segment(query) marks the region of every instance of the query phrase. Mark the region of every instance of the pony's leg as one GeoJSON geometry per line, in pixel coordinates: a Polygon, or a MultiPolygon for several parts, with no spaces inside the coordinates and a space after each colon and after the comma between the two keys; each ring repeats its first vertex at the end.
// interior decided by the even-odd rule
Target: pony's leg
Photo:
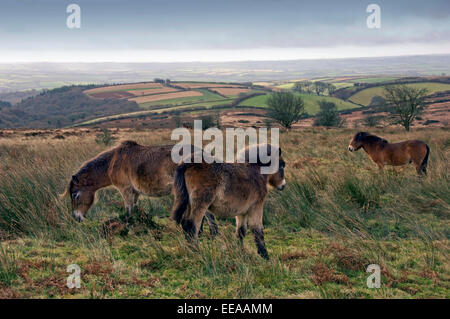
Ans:
{"type": "Polygon", "coordinates": [[[209,202],[199,201],[194,198],[191,202],[191,205],[189,215],[184,218],[181,223],[184,231],[188,240],[197,243],[198,239],[198,235],[203,219],[208,208],[210,204],[209,202]]]}
{"type": "Polygon", "coordinates": [[[134,194],[133,201],[133,207],[136,207],[137,205],[137,204],[139,197],[139,193],[133,190],[133,196],[134,194]]]}
{"type": "Polygon", "coordinates": [[[218,227],[216,222],[215,219],[214,215],[207,211],[205,215],[207,221],[209,226],[210,231],[210,235],[214,237],[215,236],[218,234],[218,227]]]}
{"type": "Polygon", "coordinates": [[[218,229],[217,224],[216,224],[214,215],[207,211],[201,223],[199,230],[199,234],[200,236],[203,232],[203,226],[206,220],[207,224],[208,223],[210,231],[210,235],[214,237],[215,236],[218,234],[218,229]]]}
{"type": "Polygon", "coordinates": [[[239,243],[243,245],[243,240],[246,234],[247,230],[248,217],[247,215],[241,216],[236,216],[236,235],[239,240],[239,243]]]}
{"type": "Polygon", "coordinates": [[[265,245],[264,237],[264,233],[262,221],[263,213],[263,203],[260,203],[253,208],[249,213],[248,220],[249,226],[254,235],[256,245],[257,245],[258,252],[264,259],[270,259],[265,245]]]}
{"type": "Polygon", "coordinates": [[[206,214],[202,220],[198,233],[199,237],[203,232],[203,225],[205,221],[206,217],[206,214]]]}
{"type": "Polygon", "coordinates": [[[424,168],[422,165],[423,160],[415,159],[413,159],[413,163],[415,168],[418,175],[423,176],[421,175],[426,175],[426,165],[424,168]]]}
{"type": "Polygon", "coordinates": [[[132,223],[132,216],[133,210],[135,206],[135,202],[137,201],[138,194],[136,197],[136,193],[133,188],[129,187],[124,187],[126,188],[120,188],[119,190],[123,198],[125,206],[126,214],[126,224],[132,223]]]}

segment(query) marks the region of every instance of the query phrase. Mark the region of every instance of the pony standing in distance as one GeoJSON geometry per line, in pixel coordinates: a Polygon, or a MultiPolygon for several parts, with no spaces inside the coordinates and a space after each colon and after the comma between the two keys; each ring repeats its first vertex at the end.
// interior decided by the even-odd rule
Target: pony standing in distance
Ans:
{"type": "MultiPolygon", "coordinates": [[[[133,141],[124,141],[117,146],[100,154],[94,158],[84,163],[77,173],[73,175],[65,192],[62,196],[70,195],[71,201],[72,214],[78,222],[83,221],[94,200],[96,191],[104,187],[113,186],[118,189],[124,200],[126,210],[129,218],[137,203],[139,195],[144,195],[157,197],[170,195],[177,166],[171,159],[171,152],[173,145],[155,146],[142,146],[133,141]]],[[[217,226],[212,215],[206,214],[212,235],[217,233],[217,226]]],[[[191,151],[195,151],[195,147],[191,145],[191,151]]]]}
{"type": "Polygon", "coordinates": [[[197,242],[198,234],[203,217],[208,210],[218,217],[228,218],[236,217],[236,233],[242,244],[247,230],[247,223],[254,235],[259,254],[267,259],[269,255],[265,246],[262,220],[264,202],[268,191],[267,184],[282,190],[285,186],[284,171],[285,163],[281,157],[281,149],[268,146],[268,157],[274,151],[279,152],[279,162],[276,166],[276,173],[261,175],[261,166],[270,166],[271,162],[263,164],[259,156],[256,164],[247,163],[180,163],[176,171],[174,186],[174,205],[172,211],[172,217],[177,223],[181,223],[188,239],[197,242]]]}
{"type": "Polygon", "coordinates": [[[377,165],[381,170],[386,165],[400,166],[409,163],[413,163],[418,174],[426,174],[427,165],[430,149],[427,144],[419,140],[410,140],[398,143],[390,143],[386,140],[377,136],[364,132],[358,132],[350,142],[348,149],[352,152],[362,148],[377,165]]]}

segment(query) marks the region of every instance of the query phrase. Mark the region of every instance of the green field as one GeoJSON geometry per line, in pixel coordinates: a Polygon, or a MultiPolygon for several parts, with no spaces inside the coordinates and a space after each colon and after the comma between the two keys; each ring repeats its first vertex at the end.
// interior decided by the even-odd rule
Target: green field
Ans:
{"type": "Polygon", "coordinates": [[[295,83],[293,82],[291,83],[287,83],[275,86],[277,87],[275,88],[286,89],[292,89],[294,87],[295,83]]]}
{"type": "MultiPolygon", "coordinates": [[[[366,106],[368,106],[374,96],[383,96],[384,86],[377,86],[379,87],[374,87],[362,90],[353,95],[349,99],[349,101],[366,106]]],[[[418,88],[424,88],[428,89],[428,95],[436,92],[450,90],[450,84],[438,83],[426,82],[422,82],[424,83],[419,83],[407,84],[408,86],[418,88]]]]}
{"type": "Polygon", "coordinates": [[[198,91],[202,93],[202,96],[196,96],[179,98],[162,100],[155,101],[139,104],[140,107],[145,108],[150,108],[153,106],[161,105],[168,106],[176,106],[206,102],[215,101],[213,102],[225,100],[225,98],[219,95],[206,90],[197,89],[193,91],[198,91]]]}
{"type": "Polygon", "coordinates": [[[335,89],[340,89],[344,88],[351,87],[355,84],[351,82],[333,82],[332,84],[337,88],[335,89]]]}
{"type": "Polygon", "coordinates": [[[359,78],[352,80],[350,80],[350,82],[369,83],[377,83],[393,81],[398,79],[398,77],[369,77],[365,78],[359,78]]]}
{"type": "MultiPolygon", "coordinates": [[[[306,94],[295,93],[296,95],[301,96],[304,101],[305,105],[305,110],[308,114],[313,115],[317,113],[320,109],[318,103],[323,100],[335,103],[339,110],[343,110],[355,108],[360,107],[352,103],[337,98],[326,96],[321,96],[306,94]]],[[[239,106],[249,106],[264,107],[268,107],[267,103],[268,95],[263,95],[250,98],[241,102],[239,106]]]]}

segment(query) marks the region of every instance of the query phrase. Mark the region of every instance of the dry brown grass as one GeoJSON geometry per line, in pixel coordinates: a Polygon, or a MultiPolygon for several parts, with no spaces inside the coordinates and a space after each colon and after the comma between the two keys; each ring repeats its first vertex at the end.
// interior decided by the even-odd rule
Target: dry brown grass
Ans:
{"type": "Polygon", "coordinates": [[[336,271],[329,268],[324,264],[323,263],[319,263],[314,266],[312,278],[313,282],[318,285],[322,285],[325,283],[331,282],[343,284],[348,285],[349,281],[348,277],[344,274],[340,274],[336,272],[336,271]]]}

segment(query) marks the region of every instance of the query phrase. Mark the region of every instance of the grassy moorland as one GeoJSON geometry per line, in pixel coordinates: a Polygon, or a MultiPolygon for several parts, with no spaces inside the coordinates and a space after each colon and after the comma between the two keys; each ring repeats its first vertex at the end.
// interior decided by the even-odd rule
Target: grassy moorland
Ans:
{"type": "MultiPolygon", "coordinates": [[[[139,203],[142,220],[127,236],[116,235],[103,238],[102,225],[105,220],[123,213],[121,199],[114,189],[106,189],[99,192],[97,201],[85,222],[78,224],[69,215],[69,202],[58,198],[72,173],[86,160],[107,147],[96,143],[94,133],[82,134],[75,130],[64,139],[39,136],[25,136],[20,131],[14,136],[0,138],[0,298],[73,298],[202,298],[313,298],[449,298],[450,269],[449,248],[450,227],[449,218],[450,199],[449,180],[450,132],[447,128],[418,130],[408,133],[393,128],[373,131],[391,141],[418,138],[427,142],[431,149],[428,177],[418,178],[411,166],[380,173],[364,152],[350,153],[346,147],[355,130],[311,128],[281,133],[281,142],[287,164],[287,187],[283,192],[271,191],[265,207],[266,242],[271,258],[269,262],[259,257],[249,233],[242,251],[234,236],[233,220],[220,220],[220,235],[213,240],[204,232],[197,252],[187,246],[182,231],[167,217],[171,207],[171,197],[155,199],[142,198],[139,203]],[[366,266],[373,263],[380,265],[382,272],[382,285],[380,289],[369,289],[366,285],[366,266]],[[77,263],[81,268],[81,289],[66,288],[66,266],[77,263]]],[[[169,142],[170,131],[127,131],[118,131],[118,138],[135,139],[142,144],[160,144],[169,142]]]]}

